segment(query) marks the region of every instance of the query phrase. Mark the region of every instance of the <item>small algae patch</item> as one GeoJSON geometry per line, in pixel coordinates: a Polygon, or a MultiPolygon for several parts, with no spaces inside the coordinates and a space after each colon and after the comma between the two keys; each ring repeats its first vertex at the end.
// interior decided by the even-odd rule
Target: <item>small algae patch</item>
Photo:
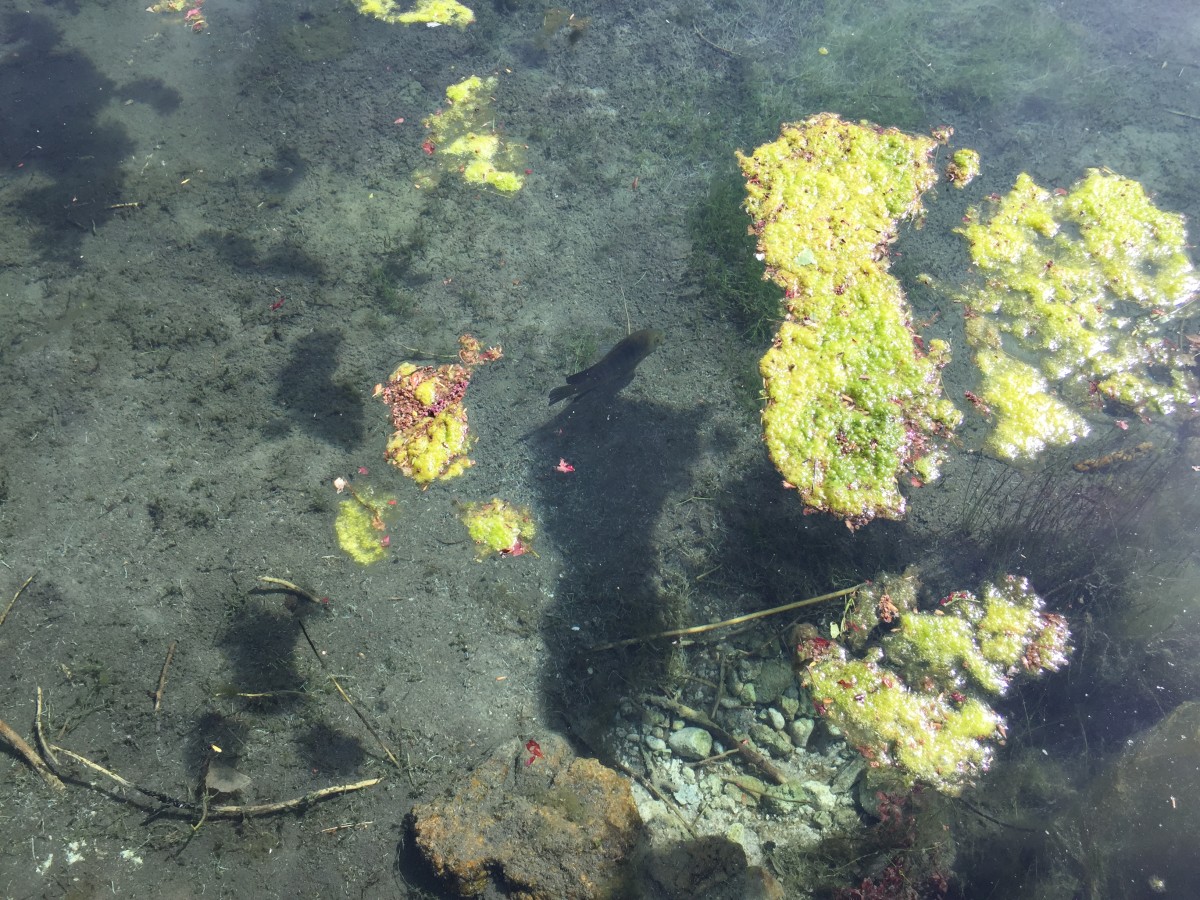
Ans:
{"type": "Polygon", "coordinates": [[[809,671],[808,686],[823,715],[841,729],[850,744],[857,746],[873,767],[900,773],[900,781],[908,786],[918,780],[954,795],[989,765],[1002,721],[994,711],[976,699],[965,699],[960,705],[945,696],[910,689],[901,678],[874,659],[825,662],[809,671]]]}
{"type": "Polygon", "coordinates": [[[530,544],[537,531],[528,508],[514,506],[496,498],[488,502],[467,504],[462,517],[471,539],[476,543],[480,559],[494,554],[518,556],[531,551],[530,544]]]}
{"type": "Polygon", "coordinates": [[[389,407],[394,432],[388,440],[385,459],[424,488],[434,481],[452,479],[462,474],[473,464],[467,455],[471,442],[466,408],[463,400],[475,367],[502,358],[500,346],[483,350],[477,340],[468,334],[460,337],[460,362],[435,366],[423,366],[408,362],[400,364],[384,383],[376,385],[374,395],[389,407]]]}
{"type": "Polygon", "coordinates": [[[404,10],[398,0],[354,0],[359,12],[387,22],[403,24],[448,25],[464,28],[475,21],[474,11],[455,0],[418,0],[410,9],[404,10]]]}
{"type": "Polygon", "coordinates": [[[906,507],[897,478],[906,471],[922,482],[937,478],[940,455],[935,439],[949,434],[962,416],[941,394],[940,371],[949,360],[949,346],[936,340],[925,351],[911,328],[908,304],[899,283],[888,273],[887,252],[901,220],[921,214],[921,194],[937,181],[932,161],[936,140],[822,114],[782,128],[780,138],[738,158],[746,183],[746,207],[768,277],[784,289],[784,321],[760,366],[767,395],[763,415],[764,437],[772,459],[788,483],[798,489],[804,505],[840,516],[853,529],[878,516],[900,519],[906,507]]]}
{"type": "Polygon", "coordinates": [[[959,189],[963,188],[978,176],[981,166],[980,155],[971,148],[963,148],[956,151],[951,157],[946,169],[946,178],[954,186],[959,189]]]}
{"type": "Polygon", "coordinates": [[[962,229],[980,280],[959,298],[968,310],[967,338],[976,349],[981,377],[980,396],[998,416],[988,449],[1005,459],[1033,458],[1047,446],[1068,444],[1087,434],[1087,417],[1104,407],[1114,415],[1163,416],[1196,406],[1199,390],[1190,353],[1174,339],[1200,284],[1187,253],[1183,217],[1156,209],[1140,184],[1105,170],[1092,170],[1068,191],[1049,192],[1022,173],[1009,193],[986,209],[972,209],[962,229]]]}
{"type": "MultiPolygon", "coordinates": [[[[425,150],[436,157],[443,169],[457,172],[468,183],[491,187],[503,193],[514,193],[524,186],[522,147],[506,141],[496,129],[491,99],[498,87],[498,77],[471,76],[446,88],[447,106],[423,121],[428,133],[425,150]]],[[[431,173],[418,174],[418,181],[430,183],[435,180],[431,173]]]]}
{"type": "Polygon", "coordinates": [[[376,498],[369,487],[358,491],[351,490],[352,498],[341,502],[335,524],[335,532],[340,548],[358,564],[367,565],[380,561],[386,556],[386,549],[390,542],[387,533],[386,514],[395,502],[394,498],[388,497],[376,498]]]}

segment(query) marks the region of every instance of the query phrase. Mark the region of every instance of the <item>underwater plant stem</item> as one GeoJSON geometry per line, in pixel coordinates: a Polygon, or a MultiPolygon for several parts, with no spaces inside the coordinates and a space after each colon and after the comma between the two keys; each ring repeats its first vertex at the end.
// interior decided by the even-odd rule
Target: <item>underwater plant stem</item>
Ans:
{"type": "Polygon", "coordinates": [[[698,835],[692,825],[684,818],[675,802],[661,791],[652,781],[634,770],[618,759],[614,759],[611,764],[620,770],[629,777],[635,780],[650,793],[661,801],[664,807],[668,810],[694,839],[698,839],[698,835]]]}
{"type": "Polygon", "coordinates": [[[707,45],[728,57],[732,58],[736,58],[737,54],[730,50],[717,44],[706,37],[700,30],[698,26],[694,26],[694,32],[699,39],[707,45]]]}
{"type": "Polygon", "coordinates": [[[39,685],[36,690],[35,723],[35,735],[39,751],[43,758],[48,761],[49,766],[53,769],[57,768],[58,762],[45,736],[43,725],[43,692],[39,685]]]}
{"type": "Polygon", "coordinates": [[[839,598],[857,591],[866,586],[865,582],[849,588],[811,598],[705,625],[676,629],[630,638],[593,647],[592,651],[606,650],[654,640],[703,633],[740,624],[758,619],[839,598]]]}

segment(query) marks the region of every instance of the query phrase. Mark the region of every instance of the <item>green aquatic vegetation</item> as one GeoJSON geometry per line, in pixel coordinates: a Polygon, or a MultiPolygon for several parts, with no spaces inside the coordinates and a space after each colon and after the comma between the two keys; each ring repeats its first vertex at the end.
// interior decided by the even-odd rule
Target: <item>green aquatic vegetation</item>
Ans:
{"type": "Polygon", "coordinates": [[[510,556],[519,556],[531,551],[530,544],[536,533],[536,528],[528,508],[511,505],[500,499],[496,498],[488,502],[467,504],[464,508],[462,518],[470,536],[477,546],[477,552],[480,559],[495,554],[510,556]]]}
{"type": "Polygon", "coordinates": [[[390,496],[376,497],[374,491],[368,487],[356,490],[348,485],[343,478],[335,482],[339,492],[348,491],[351,498],[340,503],[335,525],[335,532],[340,548],[360,565],[369,565],[385,558],[390,539],[387,534],[389,509],[396,504],[395,498],[390,496]]]}
{"type": "MultiPolygon", "coordinates": [[[[805,29],[813,44],[821,44],[828,52],[822,55],[801,47],[782,74],[803,88],[798,92],[812,109],[835,106],[848,116],[886,119],[906,127],[915,127],[946,107],[1003,114],[1031,101],[1069,114],[1102,113],[1122,85],[1091,75],[1093,39],[1087,31],[1039,0],[960,0],[952,4],[899,3],[865,4],[851,0],[826,0],[813,6],[813,20],[805,29]]],[[[765,65],[762,79],[781,78],[780,73],[765,65]]]]}
{"type": "Polygon", "coordinates": [[[1191,371],[1192,356],[1172,340],[1186,307],[1194,299],[1200,284],[1187,253],[1183,217],[1157,209],[1140,184],[1105,170],[1092,170],[1068,191],[1051,192],[1037,185],[1027,173],[1019,176],[1012,191],[985,210],[972,209],[963,229],[980,281],[960,298],[968,310],[968,332],[982,376],[981,397],[998,418],[987,446],[1001,458],[1032,458],[1047,446],[1069,444],[1088,432],[1085,413],[1104,403],[1116,414],[1165,415],[1196,405],[1200,387],[1191,371]]]}
{"type": "Polygon", "coordinates": [[[954,187],[962,189],[979,175],[981,167],[981,161],[979,153],[969,148],[961,148],[953,153],[946,173],[947,179],[954,187]]]}
{"type": "MultiPolygon", "coordinates": [[[[514,193],[524,186],[522,147],[506,140],[496,131],[492,100],[499,83],[498,76],[485,77],[471,76],[446,88],[446,106],[424,120],[428,136],[423,145],[426,153],[434,155],[444,170],[457,172],[468,183],[493,187],[504,193],[514,193]]],[[[432,184],[437,180],[430,171],[418,174],[418,183],[432,184]]]]}
{"type": "Polygon", "coordinates": [[[935,438],[949,433],[962,417],[941,394],[940,371],[950,358],[947,344],[935,340],[923,351],[910,326],[908,304],[899,283],[887,272],[887,251],[901,220],[921,214],[921,196],[938,178],[931,162],[936,140],[822,114],[782,128],[780,138],[738,158],[746,183],[746,207],[768,277],[784,289],[785,319],[759,366],[765,384],[764,437],[774,464],[807,506],[838,515],[853,529],[876,517],[901,518],[906,505],[897,480],[905,471],[921,482],[937,478],[940,457],[935,438]]]}
{"type": "Polygon", "coordinates": [[[1006,459],[1033,458],[1049,446],[1065,446],[1088,434],[1090,429],[1085,419],[1053,394],[1049,384],[1037,369],[998,350],[982,350],[976,354],[976,363],[983,376],[980,398],[989,410],[996,414],[996,422],[987,439],[988,446],[996,455],[1006,459]]]}
{"type": "Polygon", "coordinates": [[[1010,577],[983,586],[980,597],[964,590],[949,594],[930,612],[916,608],[916,574],[885,576],[857,593],[837,630],[847,645],[818,636],[811,627],[800,635],[797,648],[804,683],[819,714],[835,725],[869,762],[882,781],[908,788],[918,780],[948,794],[957,794],[988,766],[996,743],[1003,735],[1003,720],[988,703],[988,696],[1005,693],[1014,677],[1058,670],[1067,661],[1069,632],[1065,618],[1044,611],[1043,604],[1024,579],[1010,577]],[[892,629],[880,639],[872,637],[881,622],[892,629]]]}

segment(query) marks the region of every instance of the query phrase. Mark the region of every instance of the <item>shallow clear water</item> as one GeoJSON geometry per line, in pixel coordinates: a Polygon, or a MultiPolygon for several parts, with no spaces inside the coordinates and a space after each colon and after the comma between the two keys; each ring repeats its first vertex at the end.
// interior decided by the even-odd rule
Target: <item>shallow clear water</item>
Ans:
{"type": "MultiPolygon", "coordinates": [[[[151,791],[143,794],[58,753],[66,791],[51,789],[13,752],[0,759],[0,887],[6,896],[442,896],[450,888],[430,876],[408,823],[499,752],[520,776],[531,740],[641,775],[672,800],[631,788],[646,829],[617,896],[743,896],[754,883],[792,897],[1190,897],[1200,879],[1187,837],[1197,832],[1198,437],[1193,413],[1139,417],[1092,409],[1087,440],[1017,466],[983,453],[988,423],[962,397],[977,384],[955,293],[972,275],[959,227],[966,212],[1028,172],[1041,186],[1068,188],[1094,166],[1140,181],[1161,208],[1197,220],[1200,16],[1189,4],[729,2],[596,4],[557,12],[516,0],[478,2],[469,28],[390,25],[340,3],[206,3],[197,17],[112,3],[49,3],[0,15],[0,610],[16,595],[0,627],[0,719],[31,741],[39,687],[46,738],[151,791]],[[902,227],[890,259],[922,336],[951,342],[944,391],[966,414],[936,483],[904,483],[907,517],[850,531],[783,488],[761,442],[759,361],[778,322],[778,290],[762,285],[734,156],[775,138],[781,125],[825,110],[922,135],[943,124],[982,155],[983,174],[962,193],[941,184],[926,196],[923,228],[902,227]],[[1023,576],[1073,631],[1071,663],[994,701],[1008,734],[989,768],[956,800],[925,789],[881,804],[857,774],[859,756],[818,720],[810,744],[778,764],[818,785],[792,810],[744,791],[755,766],[739,755],[694,770],[661,746],[688,718],[649,699],[667,697],[717,715],[732,734],[780,719],[790,748],[807,701],[791,659],[796,618],[825,630],[843,615],[838,602],[762,619],[740,631],[596,650],[630,637],[723,620],[852,585],[918,566],[926,602],[1006,573],[1023,576]],[[450,363],[465,332],[505,355],[475,373],[467,393],[473,467],[424,491],[385,462],[389,411],[372,393],[401,362],[450,363]],[[495,74],[486,131],[501,137],[525,186],[511,195],[465,183],[430,137],[448,85],[495,74]],[[666,335],[617,394],[548,409],[548,392],[642,327],[666,335]],[[496,497],[531,511],[534,552],[479,560],[460,518],[467,505],[496,497]],[[383,776],[384,782],[274,815],[198,821],[197,787],[218,759],[252,781],[213,803],[267,804],[383,776]],[[387,526],[381,561],[362,567],[338,547],[336,477],[381,506],[387,526]],[[783,679],[773,698],[737,692],[772,677],[783,679]],[[303,587],[308,600],[262,576],[303,587]]],[[[1200,331],[1192,304],[1172,324],[1180,347],[1200,331]]],[[[552,845],[532,841],[509,851],[552,860],[552,845]]]]}

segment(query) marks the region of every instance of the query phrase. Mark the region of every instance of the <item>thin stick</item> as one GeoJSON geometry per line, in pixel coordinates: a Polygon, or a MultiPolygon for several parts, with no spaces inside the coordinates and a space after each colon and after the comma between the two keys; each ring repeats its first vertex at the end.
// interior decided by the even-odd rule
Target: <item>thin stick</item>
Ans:
{"type": "Polygon", "coordinates": [[[326,669],[327,675],[339,693],[383,750],[389,759],[398,770],[404,771],[404,768],[370,722],[357,706],[335,676],[327,671],[324,659],[309,635],[302,621],[297,620],[297,624],[318,661],[322,669],[326,669]]]}
{"type": "Polygon", "coordinates": [[[53,768],[58,765],[58,761],[55,757],[45,736],[43,725],[43,693],[39,685],[36,690],[35,735],[40,752],[53,768]]]}
{"type": "Polygon", "coordinates": [[[161,670],[157,688],[154,694],[154,703],[153,712],[156,716],[160,710],[167,680],[168,670],[173,658],[177,644],[173,639],[169,645],[164,663],[161,670]]]}
{"type": "Polygon", "coordinates": [[[332,834],[342,830],[351,829],[359,829],[368,827],[374,824],[374,820],[354,823],[345,823],[323,829],[319,833],[326,834],[332,834]]]}
{"type": "Polygon", "coordinates": [[[33,768],[50,787],[61,791],[65,790],[65,784],[54,773],[39,754],[18,734],[4,721],[0,719],[0,736],[11,745],[14,750],[33,768]]]}
{"type": "Polygon", "coordinates": [[[623,772],[629,777],[637,781],[641,786],[658,799],[664,806],[683,826],[694,840],[698,837],[693,826],[684,819],[676,803],[662,792],[651,780],[636,772],[618,759],[613,759],[612,764],[623,772]]]}
{"type": "Polygon", "coordinates": [[[69,749],[56,745],[52,745],[53,750],[63,754],[90,769],[111,779],[123,787],[137,790],[141,790],[138,786],[119,775],[69,749]]]}
{"type": "Polygon", "coordinates": [[[698,27],[694,25],[694,32],[704,43],[723,54],[732,58],[738,56],[734,52],[717,44],[705,37],[698,27]]]}
{"type": "Polygon", "coordinates": [[[309,793],[301,797],[285,801],[250,806],[232,805],[211,806],[208,810],[209,816],[222,818],[263,816],[301,808],[331,797],[371,787],[383,781],[382,776],[357,782],[327,787],[309,793]]]}
{"type": "Polygon", "coordinates": [[[714,700],[710,712],[710,717],[715,717],[719,708],[722,699],[724,695],[724,690],[726,674],[726,660],[724,654],[718,652],[719,674],[714,700]]]}
{"type": "Polygon", "coordinates": [[[371,723],[359,709],[348,694],[342,687],[335,676],[329,674],[330,679],[339,693],[374,738],[397,769],[403,771],[404,768],[371,723]]]}
{"type": "Polygon", "coordinates": [[[281,587],[286,590],[312,602],[318,605],[324,605],[321,599],[312,593],[287,580],[266,576],[258,576],[259,581],[281,587]]]}
{"type": "Polygon", "coordinates": [[[848,595],[866,586],[865,582],[849,588],[812,598],[706,625],[671,630],[635,637],[590,648],[594,651],[606,650],[654,640],[703,633],[751,621],[773,615],[824,602],[848,595]]]}
{"type": "MultiPolygon", "coordinates": [[[[308,793],[301,797],[272,803],[253,805],[227,805],[209,806],[206,813],[208,818],[228,818],[262,816],[290,810],[299,809],[327,798],[373,786],[385,780],[381,777],[348,784],[331,786],[308,793]]],[[[175,798],[140,786],[76,753],[55,744],[54,750],[67,756],[124,787],[138,791],[159,801],[179,809],[197,810],[197,804],[175,798]]]]}
{"type": "Polygon", "coordinates": [[[0,616],[0,624],[1,626],[22,593],[34,579],[37,573],[36,572],[26,580],[16,592],[11,600],[0,616]]]}
{"type": "Polygon", "coordinates": [[[685,763],[692,768],[698,768],[709,765],[727,758],[740,752],[735,748],[705,758],[694,762],[685,763]]]}
{"type": "Polygon", "coordinates": [[[1194,120],[1200,121],[1200,115],[1191,114],[1187,112],[1169,108],[1163,108],[1167,112],[1182,117],[1194,120]]]}

